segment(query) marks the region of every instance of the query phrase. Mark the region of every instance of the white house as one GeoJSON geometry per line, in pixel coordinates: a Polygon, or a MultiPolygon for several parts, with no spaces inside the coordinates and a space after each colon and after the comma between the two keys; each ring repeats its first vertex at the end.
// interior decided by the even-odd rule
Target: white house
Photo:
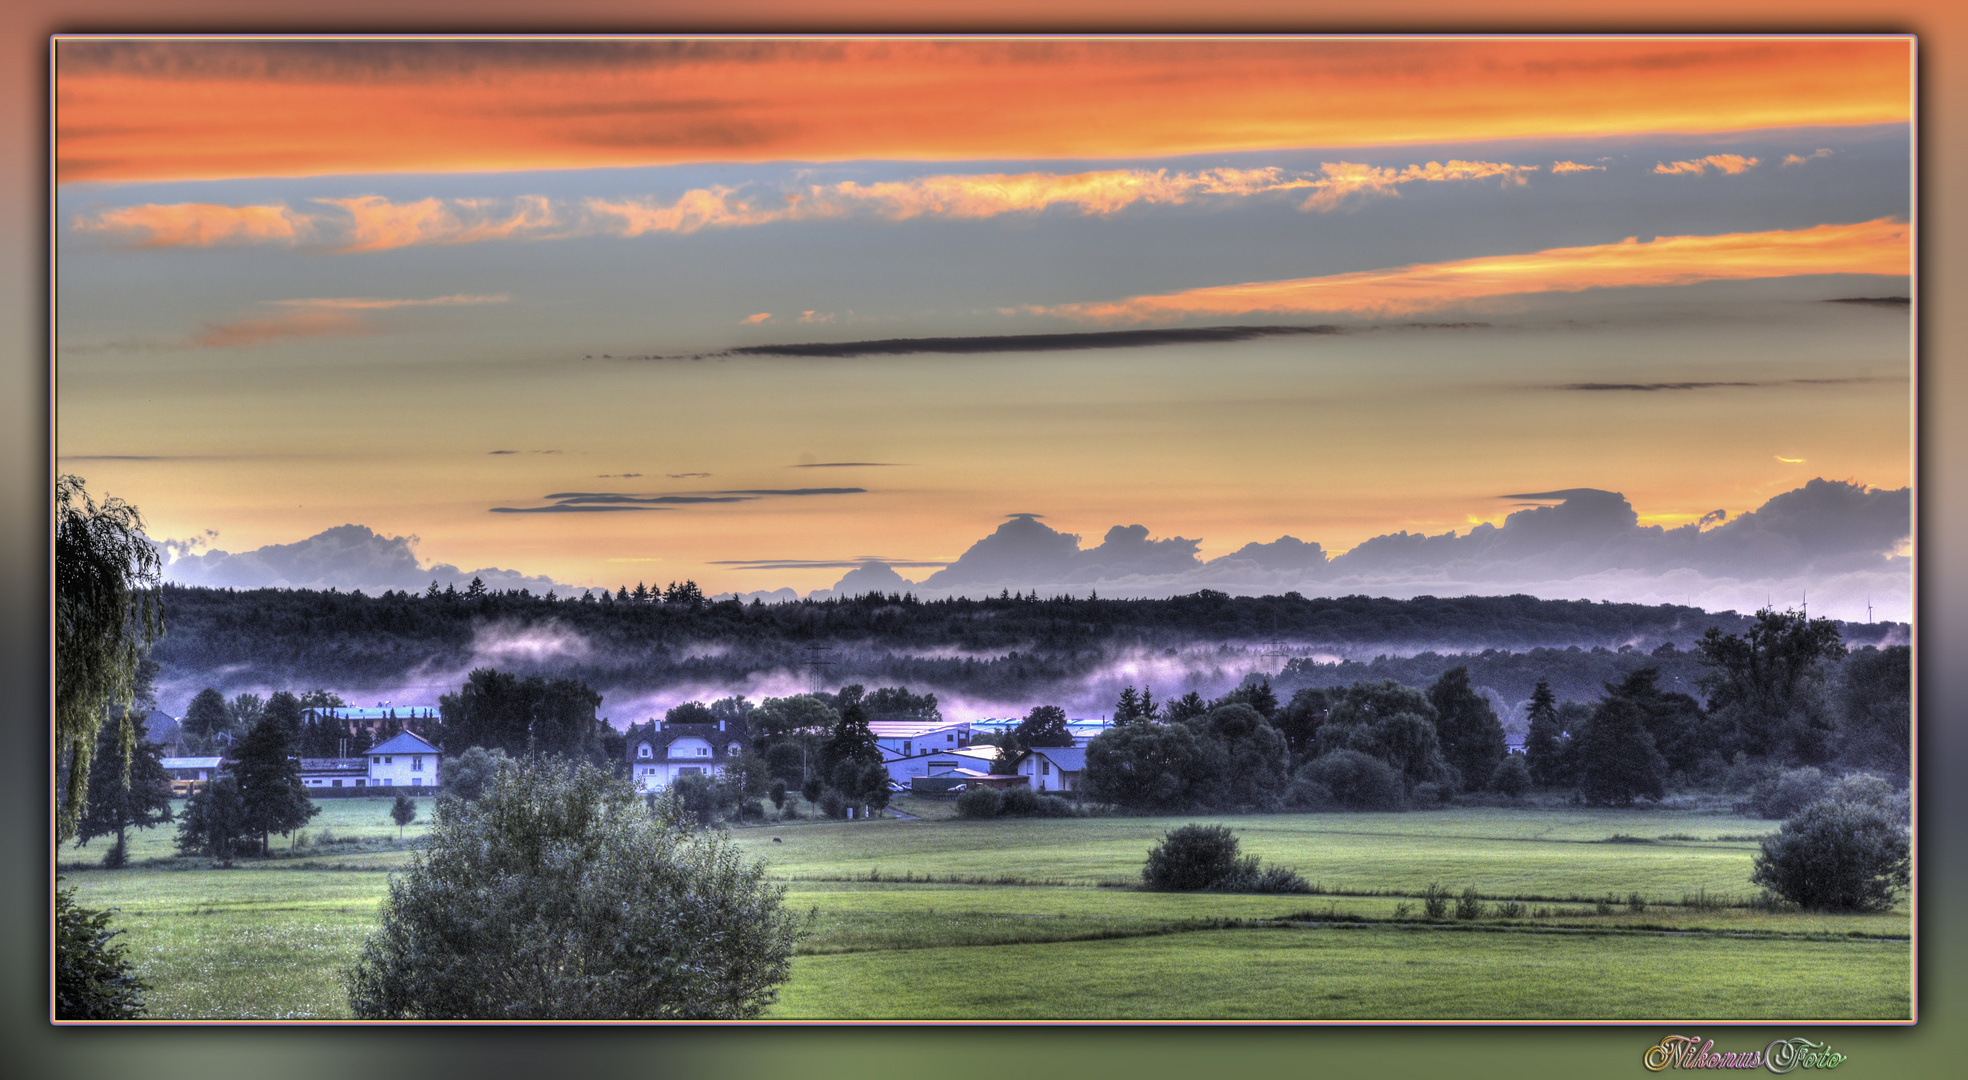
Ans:
{"type": "Polygon", "coordinates": [[[728,765],[743,756],[750,740],[746,726],[742,721],[707,723],[672,723],[653,719],[648,725],[632,725],[628,732],[626,749],[633,782],[638,790],[651,791],[667,788],[683,775],[698,774],[715,779],[723,775],[728,765]]]}
{"type": "Polygon", "coordinates": [[[180,796],[187,796],[198,787],[210,781],[221,769],[223,758],[215,757],[165,757],[161,759],[162,766],[172,780],[173,794],[180,796]]]}
{"type": "Polygon", "coordinates": [[[1073,792],[1079,788],[1085,765],[1086,750],[1083,746],[1067,748],[1051,747],[1033,748],[1024,755],[1018,764],[1018,774],[1027,778],[1030,786],[1034,791],[1073,792]]]}
{"type": "Polygon", "coordinates": [[[435,787],[440,785],[439,771],[440,750],[412,732],[405,731],[368,750],[367,787],[435,787]]]}

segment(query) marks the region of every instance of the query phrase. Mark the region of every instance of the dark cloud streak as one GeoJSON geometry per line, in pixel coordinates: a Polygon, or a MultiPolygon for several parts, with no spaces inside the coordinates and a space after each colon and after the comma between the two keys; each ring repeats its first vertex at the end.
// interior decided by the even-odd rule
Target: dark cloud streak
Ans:
{"type": "Polygon", "coordinates": [[[818,358],[844,358],[877,355],[946,354],[976,354],[1150,347],[1163,345],[1228,343],[1275,336],[1300,335],[1333,335],[1345,332],[1340,327],[1329,325],[1302,326],[1227,326],[1113,331],[872,340],[866,341],[745,346],[728,349],[728,355],[818,358]]]}

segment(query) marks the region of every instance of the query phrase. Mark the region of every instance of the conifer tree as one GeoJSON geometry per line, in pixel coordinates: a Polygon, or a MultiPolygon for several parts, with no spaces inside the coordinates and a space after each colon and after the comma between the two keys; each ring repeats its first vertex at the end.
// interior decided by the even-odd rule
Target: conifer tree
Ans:
{"type": "Polygon", "coordinates": [[[171,780],[161,761],[162,747],[146,738],[143,721],[125,711],[117,721],[103,725],[91,766],[86,808],[78,826],[77,845],[82,846],[97,836],[115,835],[115,843],[102,861],[105,868],[119,868],[127,860],[127,829],[144,829],[171,821],[171,780]]]}
{"type": "Polygon", "coordinates": [[[1525,745],[1526,764],[1537,786],[1547,788],[1564,786],[1570,778],[1565,776],[1562,765],[1561,726],[1558,716],[1555,697],[1546,679],[1540,678],[1534,689],[1528,712],[1529,725],[1525,745]]]}
{"type": "Polygon", "coordinates": [[[265,714],[239,743],[228,767],[237,781],[243,819],[241,834],[258,835],[261,854],[267,854],[268,839],[272,833],[287,834],[320,812],[308,796],[301,776],[295,741],[284,720],[265,714]]]}

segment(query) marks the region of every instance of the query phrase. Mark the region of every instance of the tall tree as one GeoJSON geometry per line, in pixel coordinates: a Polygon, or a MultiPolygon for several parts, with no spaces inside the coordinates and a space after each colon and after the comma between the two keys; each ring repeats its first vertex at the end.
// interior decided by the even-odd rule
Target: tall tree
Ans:
{"type": "Polygon", "coordinates": [[[1114,723],[1127,723],[1145,719],[1145,713],[1138,693],[1133,685],[1129,684],[1120,692],[1112,717],[1114,723]]]}
{"type": "Polygon", "coordinates": [[[1567,782],[1561,758],[1561,741],[1562,729],[1558,716],[1555,697],[1546,679],[1540,677],[1533,692],[1528,713],[1529,724],[1525,745],[1526,763],[1534,783],[1541,787],[1561,787],[1567,782]]]}
{"type": "Polygon", "coordinates": [[[162,747],[147,738],[144,722],[125,709],[116,721],[102,726],[92,764],[86,809],[79,823],[76,842],[79,847],[98,836],[115,835],[115,842],[102,863],[107,868],[121,867],[127,859],[127,829],[145,829],[171,821],[171,778],[161,763],[162,747]]]}
{"type": "Polygon", "coordinates": [[[1069,747],[1073,745],[1073,737],[1067,726],[1067,715],[1061,706],[1041,705],[1033,708],[1025,719],[1018,724],[1014,732],[1017,742],[1025,747],[1069,747]]]}
{"type": "Polygon", "coordinates": [[[222,694],[214,688],[206,687],[193,697],[180,723],[186,733],[207,739],[226,730],[230,716],[227,704],[222,694]]]}
{"type": "Polygon", "coordinates": [[[239,791],[243,835],[257,835],[262,855],[267,854],[270,833],[287,834],[320,812],[308,796],[295,752],[298,747],[284,720],[264,714],[238,743],[229,766],[239,791]]]}
{"type": "Polygon", "coordinates": [[[1294,765],[1302,764],[1313,756],[1316,746],[1317,733],[1330,711],[1331,699],[1329,691],[1324,688],[1304,688],[1296,691],[1291,698],[1272,718],[1272,722],[1284,739],[1294,765]]]}
{"type": "MultiPolygon", "coordinates": [[[[822,756],[828,776],[837,778],[847,775],[850,770],[857,777],[870,763],[879,765],[881,760],[878,744],[868,725],[867,713],[857,700],[844,709],[830,737],[822,748],[822,756]]],[[[836,787],[853,786],[836,779],[836,787]]]]}
{"type": "Polygon", "coordinates": [[[1576,750],[1582,794],[1588,802],[1600,805],[1625,805],[1642,795],[1658,799],[1662,796],[1666,764],[1646,727],[1644,710],[1633,701],[1611,694],[1599,704],[1578,740],[1576,750]]]}
{"type": "Polygon", "coordinates": [[[1443,673],[1428,690],[1428,697],[1436,712],[1436,727],[1444,758],[1458,770],[1464,791],[1478,791],[1487,784],[1506,751],[1505,732],[1490,703],[1470,686],[1468,667],[1459,665],[1443,673]]]}
{"type": "Polygon", "coordinates": [[[1839,706],[1840,757],[1848,763],[1885,769],[1903,778],[1909,770],[1911,745],[1911,649],[1903,644],[1880,649],[1868,647],[1853,652],[1845,662],[1836,698],[1839,706]]]}
{"type": "Polygon", "coordinates": [[[1424,782],[1444,782],[1450,777],[1450,769],[1441,751],[1433,706],[1422,691],[1390,681],[1355,683],[1340,692],[1316,738],[1319,756],[1345,748],[1372,756],[1395,768],[1409,788],[1424,782]]]}
{"type": "Polygon", "coordinates": [[[1824,699],[1824,663],[1842,658],[1844,651],[1838,627],[1826,618],[1808,619],[1799,612],[1767,609],[1757,611],[1756,620],[1741,636],[1725,634],[1712,626],[1696,644],[1698,659],[1708,670],[1704,678],[1710,711],[1731,728],[1732,742],[1723,746],[1724,756],[1737,749],[1754,756],[1774,755],[1806,762],[1820,761],[1828,754],[1831,724],[1824,699]]]}
{"type": "Polygon", "coordinates": [[[1268,720],[1275,715],[1279,707],[1279,702],[1268,680],[1261,678],[1257,681],[1243,684],[1210,704],[1212,709],[1226,705],[1239,704],[1249,705],[1268,720]]]}
{"type": "Polygon", "coordinates": [[[253,836],[246,824],[238,783],[230,773],[221,772],[207,784],[193,793],[180,817],[176,845],[181,854],[204,854],[219,860],[222,865],[229,866],[240,842],[253,836]]]}
{"type": "Polygon", "coordinates": [[[268,697],[264,706],[265,714],[277,718],[288,726],[290,733],[298,739],[303,733],[304,708],[298,698],[290,692],[284,690],[275,692],[268,697]]]}
{"type": "Polygon", "coordinates": [[[140,662],[164,627],[160,594],[161,560],[146,536],[139,510],[115,497],[95,505],[79,476],[61,475],[56,481],[55,594],[55,643],[56,681],[54,737],[56,824],[58,842],[72,835],[86,803],[86,791],[98,730],[109,706],[131,704],[140,662]]]}

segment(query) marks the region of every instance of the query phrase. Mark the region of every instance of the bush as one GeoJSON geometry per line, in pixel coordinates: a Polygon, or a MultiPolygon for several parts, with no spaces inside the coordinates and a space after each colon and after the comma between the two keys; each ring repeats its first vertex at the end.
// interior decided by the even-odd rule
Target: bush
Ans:
{"type": "Polygon", "coordinates": [[[1356,750],[1338,749],[1315,758],[1299,771],[1298,778],[1324,786],[1338,805],[1360,810],[1399,810],[1404,806],[1403,784],[1400,774],[1385,762],[1356,750]]]}
{"type": "Polygon", "coordinates": [[[1280,893],[1310,893],[1313,889],[1296,873],[1284,867],[1262,867],[1257,856],[1238,858],[1239,842],[1228,827],[1190,824],[1171,831],[1150,853],[1142,875],[1148,888],[1160,891],[1200,891],[1280,893]]]}
{"type": "Polygon", "coordinates": [[[821,793],[817,803],[818,808],[830,818],[839,820],[847,817],[848,803],[845,797],[838,789],[828,788],[821,793]]]}
{"type": "Polygon", "coordinates": [[[1738,809],[1747,815],[1769,819],[1787,819],[1830,794],[1831,783],[1818,768],[1808,766],[1782,772],[1768,777],[1754,787],[1738,809]]]}
{"type": "Polygon", "coordinates": [[[1489,785],[1492,790],[1512,798],[1521,797],[1534,786],[1525,755],[1514,753],[1504,757],[1490,779],[1489,785]]]}
{"type": "Polygon", "coordinates": [[[1028,787],[1012,787],[1004,790],[998,809],[998,814],[1002,816],[1031,816],[1037,811],[1039,803],[1039,794],[1028,787]]]}
{"type": "Polygon", "coordinates": [[[1310,778],[1301,771],[1286,790],[1284,800],[1286,805],[1294,809],[1320,811],[1334,808],[1337,804],[1332,791],[1324,784],[1310,778]]]}
{"type": "Polygon", "coordinates": [[[1814,804],[1784,821],[1777,833],[1762,840],[1760,853],[1755,857],[1751,882],[1804,909],[1829,911],[1879,911],[1891,908],[1897,890],[1908,886],[1910,878],[1910,842],[1906,828],[1888,812],[1874,805],[1826,800],[1814,804]]]}
{"type": "Polygon", "coordinates": [[[1194,891],[1210,888],[1216,881],[1235,875],[1239,869],[1239,842],[1228,827],[1191,824],[1170,831],[1158,845],[1150,851],[1143,872],[1144,881],[1150,889],[1161,891],[1194,891]]]}
{"type": "Polygon", "coordinates": [[[783,889],[766,881],[762,864],[744,859],[723,836],[680,826],[686,815],[670,796],[652,816],[625,782],[593,766],[536,761],[506,768],[476,804],[449,799],[440,804],[426,850],[412,859],[408,873],[392,879],[379,924],[344,980],[352,1013],[362,1019],[697,1019],[757,1017],[788,974],[798,922],[782,908],[783,889]]]}
{"type": "Polygon", "coordinates": [[[1422,893],[1425,916],[1430,919],[1440,919],[1446,916],[1450,894],[1435,883],[1431,883],[1422,893]]]}
{"type": "Polygon", "coordinates": [[[143,991],[149,988],[137,976],[120,943],[112,944],[113,939],[125,931],[110,929],[111,911],[87,908],[74,902],[75,886],[62,887],[58,878],[55,895],[55,976],[56,1018],[63,1020],[122,1020],[142,1017],[144,1006],[143,991]]]}
{"type": "Polygon", "coordinates": [[[1002,805],[1002,794],[994,788],[979,786],[970,786],[957,797],[955,805],[958,816],[966,818],[981,819],[996,817],[1002,805]]]}
{"type": "Polygon", "coordinates": [[[1485,911],[1485,905],[1481,900],[1475,888],[1472,886],[1467,888],[1457,900],[1456,907],[1456,919],[1461,920],[1473,920],[1480,919],[1485,911]]]}
{"type": "Polygon", "coordinates": [[[1826,797],[1836,801],[1876,806],[1904,824],[1911,820],[1910,790],[1899,789],[1887,778],[1871,772],[1857,772],[1842,778],[1831,786],[1826,797]]]}
{"type": "Polygon", "coordinates": [[[495,778],[500,767],[513,761],[503,749],[472,746],[443,763],[443,787],[446,792],[466,801],[472,801],[480,797],[495,778]]]}

